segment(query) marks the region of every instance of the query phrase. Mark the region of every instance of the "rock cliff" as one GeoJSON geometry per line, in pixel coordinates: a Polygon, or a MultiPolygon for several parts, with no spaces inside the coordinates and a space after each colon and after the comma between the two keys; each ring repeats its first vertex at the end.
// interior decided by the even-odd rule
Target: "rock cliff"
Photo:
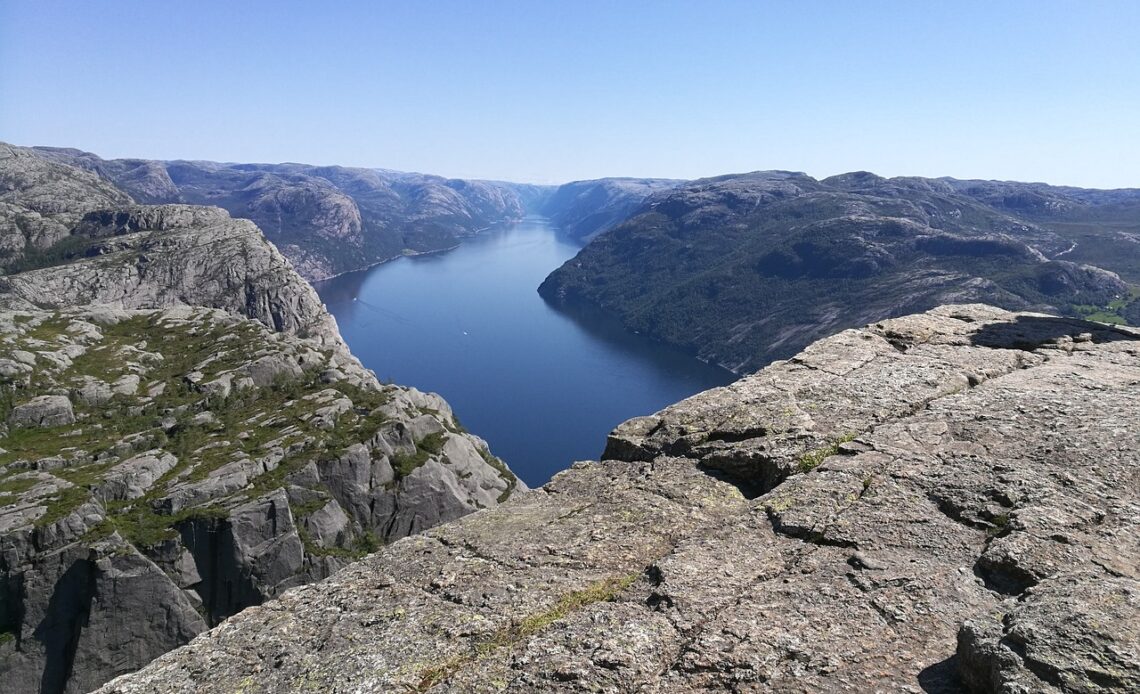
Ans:
{"type": "Polygon", "coordinates": [[[379,691],[1099,692],[1140,690],[1140,424],[1140,332],[1081,321],[961,304],[845,331],[725,388],[708,391],[613,431],[603,461],[579,463],[538,490],[516,496],[507,504],[399,541],[330,577],[243,612],[146,668],[106,685],[100,692],[379,691]]]}
{"type": "Polygon", "coordinates": [[[86,213],[69,237],[69,255],[51,259],[54,264],[0,277],[0,308],[24,310],[63,308],[91,304],[111,305],[123,308],[152,308],[182,305],[216,307],[257,320],[275,330],[318,339],[329,346],[341,344],[337,329],[312,287],[299,277],[285,258],[263,238],[256,226],[245,220],[234,220],[222,209],[180,205],[125,207],[86,213]]]}
{"type": "Polygon", "coordinates": [[[133,205],[92,175],[15,148],[0,149],[0,246],[7,249],[0,277],[0,676],[13,691],[84,692],[145,663],[235,613],[297,585],[320,578],[392,540],[501,502],[523,486],[480,438],[464,432],[441,397],[381,383],[351,355],[313,290],[250,221],[232,219],[223,209],[182,205],[133,205]]]}

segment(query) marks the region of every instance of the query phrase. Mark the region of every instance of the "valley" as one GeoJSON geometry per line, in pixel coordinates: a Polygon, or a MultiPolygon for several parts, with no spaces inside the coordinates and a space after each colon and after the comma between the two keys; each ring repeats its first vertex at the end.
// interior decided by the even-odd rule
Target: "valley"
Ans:
{"type": "Polygon", "coordinates": [[[1136,331],[1140,299],[1138,191],[1096,191],[1017,183],[878,177],[863,171],[822,180],[791,172],[759,172],[700,180],[602,179],[545,187],[332,167],[106,160],[75,150],[0,145],[0,673],[20,689],[42,693],[241,690],[254,677],[281,692],[303,681],[328,689],[472,690],[488,679],[546,690],[573,679],[589,689],[723,689],[737,682],[808,682],[819,692],[843,682],[920,682],[927,691],[1003,691],[1008,682],[1039,690],[1042,663],[1073,651],[1023,627],[1044,623],[1092,652],[1068,664],[1068,680],[1131,688],[1140,669],[1113,651],[1113,639],[1134,644],[1132,589],[1132,520],[1104,499],[1134,504],[1136,331]],[[754,633],[750,615],[778,604],[775,641],[754,633]],[[1073,597],[1094,592],[1123,606],[1122,618],[1073,597]],[[232,655],[275,650],[272,673],[232,655]],[[326,638],[310,630],[340,634],[316,657],[298,639],[326,638]],[[1024,665],[1006,645],[1012,633],[1035,649],[1024,665]],[[864,615],[820,632],[832,613],[864,615]],[[1074,315],[1069,319],[1005,311],[994,306],[1074,315]],[[783,635],[806,628],[812,644],[791,643],[783,635]]]}
{"type": "Polygon", "coordinates": [[[545,275],[573,256],[581,246],[554,229],[545,218],[529,217],[511,228],[483,232],[447,253],[407,258],[317,284],[318,293],[338,323],[342,335],[365,366],[374,369],[382,379],[440,393],[451,403],[467,428],[481,436],[531,487],[540,485],[575,461],[597,458],[607,433],[620,422],[658,409],[697,392],[729,383],[736,376],[718,367],[702,363],[680,349],[628,331],[604,312],[583,307],[566,313],[550,306],[534,291],[545,275]]]}

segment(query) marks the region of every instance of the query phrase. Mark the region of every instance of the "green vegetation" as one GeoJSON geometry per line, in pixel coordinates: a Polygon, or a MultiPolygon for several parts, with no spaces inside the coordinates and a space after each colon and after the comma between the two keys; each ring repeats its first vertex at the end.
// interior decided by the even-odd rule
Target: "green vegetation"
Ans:
{"type": "Polygon", "coordinates": [[[66,517],[90,499],[90,492],[87,488],[73,486],[62,490],[46,500],[46,512],[35,521],[35,527],[44,527],[52,524],[66,517]]]}
{"type": "Polygon", "coordinates": [[[15,403],[15,390],[13,387],[0,384],[0,421],[6,421],[15,403]]]}
{"type": "Polygon", "coordinates": [[[478,451],[480,455],[487,464],[496,470],[501,478],[507,481],[507,488],[501,493],[497,499],[497,503],[503,503],[509,498],[517,486],[517,478],[514,474],[501,459],[492,455],[489,450],[484,447],[480,447],[478,451]]]}
{"type": "Polygon", "coordinates": [[[179,524],[190,520],[213,519],[225,519],[228,515],[228,510],[219,506],[198,507],[187,509],[174,514],[162,514],[156,511],[147,500],[140,500],[133,504],[125,504],[121,502],[108,504],[108,514],[106,519],[88,533],[87,539],[91,540],[106,536],[117,530],[125,540],[138,547],[149,547],[176,536],[176,529],[179,524]]]}
{"type": "Polygon", "coordinates": [[[33,477],[26,477],[24,478],[17,478],[0,481],[0,494],[19,494],[31,488],[37,483],[37,479],[33,477]]]}
{"type": "Polygon", "coordinates": [[[356,560],[368,555],[374,553],[384,546],[383,540],[372,531],[366,531],[354,539],[351,545],[343,547],[325,547],[316,543],[302,525],[297,525],[297,531],[307,554],[314,556],[324,556],[341,558],[351,560],[356,560]]]}
{"type": "Polygon", "coordinates": [[[14,274],[58,265],[72,259],[84,256],[91,247],[97,244],[99,240],[81,236],[67,236],[45,250],[32,247],[26,248],[22,256],[6,264],[4,269],[7,274],[14,274]]]}
{"type": "Polygon", "coordinates": [[[415,451],[410,453],[397,452],[392,458],[391,462],[395,476],[395,482],[409,475],[416,469],[425,464],[431,456],[439,454],[446,440],[446,435],[442,432],[434,432],[417,441],[415,451]]]}
{"type": "MultiPolygon", "coordinates": [[[[17,429],[4,438],[0,464],[59,456],[71,463],[52,472],[73,485],[42,500],[49,509],[36,523],[41,526],[58,521],[86,502],[111,468],[127,456],[155,448],[167,450],[179,459],[142,498],[126,502],[107,502],[108,519],[88,533],[93,538],[116,532],[138,546],[152,545],[174,536],[176,525],[190,519],[222,517],[227,511],[219,505],[168,514],[155,504],[174,482],[201,480],[226,463],[266,455],[272,446],[287,451],[275,468],[255,478],[237,499],[254,498],[283,485],[287,477],[310,463],[342,455],[348,446],[371,438],[387,419],[379,409],[391,399],[391,389],[362,388],[346,382],[322,383],[316,364],[297,377],[279,377],[270,387],[207,390],[201,386],[256,359],[266,341],[273,339],[265,328],[254,322],[211,318],[172,320],[163,312],[145,312],[119,322],[100,326],[103,337],[64,368],[35,370],[29,383],[0,386],[0,409],[5,417],[13,405],[52,389],[81,387],[92,377],[108,383],[144,365],[138,396],[116,395],[109,402],[92,406],[72,397],[78,423],[69,426],[17,429]],[[313,421],[314,410],[343,396],[353,405],[337,417],[331,427],[313,421]],[[199,374],[192,383],[185,376],[194,371],[199,374]]],[[[20,321],[27,332],[17,338],[16,348],[57,350],[74,341],[68,331],[72,318],[54,313],[45,320],[20,321]]],[[[14,477],[19,468],[0,469],[0,501],[12,503],[35,484],[35,479],[14,477]]],[[[367,533],[343,551],[346,556],[360,556],[379,547],[379,539],[367,533]]],[[[416,455],[429,455],[442,449],[444,433],[426,437],[416,455]]]]}
{"type": "Polygon", "coordinates": [[[857,434],[853,433],[847,433],[824,446],[807,452],[800,456],[796,465],[800,471],[805,473],[813,470],[817,467],[827,458],[837,454],[841,444],[848,442],[856,438],[857,434]]]}
{"type": "Polygon", "coordinates": [[[520,621],[500,628],[487,640],[475,644],[474,653],[449,657],[439,663],[423,669],[419,674],[420,679],[413,691],[425,692],[453,675],[461,668],[489,657],[502,650],[513,648],[522,641],[544,630],[554,623],[592,604],[612,601],[639,578],[639,572],[626,575],[610,577],[596,582],[579,591],[574,591],[562,597],[547,610],[525,617],[520,621]]]}
{"type": "Polygon", "coordinates": [[[987,530],[987,534],[992,537],[996,537],[1002,535],[1006,530],[1010,521],[1010,517],[1008,512],[1004,512],[993,516],[990,520],[991,525],[987,530]]]}
{"type": "Polygon", "coordinates": [[[1087,320],[1118,325],[1135,325],[1140,324],[1140,286],[1132,286],[1127,296],[1117,298],[1102,306],[1087,304],[1076,304],[1069,307],[1072,313],[1087,320]]]}
{"type": "Polygon", "coordinates": [[[396,481],[408,476],[416,469],[426,463],[431,454],[427,450],[418,448],[414,453],[404,453],[398,452],[393,455],[391,461],[396,481]]]}
{"type": "Polygon", "coordinates": [[[563,619],[571,613],[591,604],[613,600],[638,579],[639,574],[635,573],[623,576],[608,578],[593,584],[582,590],[573,592],[563,597],[549,610],[526,618],[511,632],[516,640],[530,636],[545,628],[554,622],[563,619]]]}
{"type": "Polygon", "coordinates": [[[432,455],[439,454],[446,440],[445,434],[441,432],[435,432],[425,436],[423,439],[417,442],[417,448],[425,450],[432,455]]]}

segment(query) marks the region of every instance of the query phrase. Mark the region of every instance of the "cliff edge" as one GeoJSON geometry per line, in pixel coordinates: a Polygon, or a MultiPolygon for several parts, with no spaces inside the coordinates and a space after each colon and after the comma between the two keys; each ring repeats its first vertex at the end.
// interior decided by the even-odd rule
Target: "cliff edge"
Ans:
{"type": "Polygon", "coordinates": [[[541,489],[516,495],[506,504],[394,543],[324,581],[292,590],[275,601],[247,610],[141,670],[105,685],[101,692],[344,691],[720,691],[1095,692],[1140,690],[1140,423],[1140,332],[1075,320],[963,304],[841,332],[732,385],[704,393],[615,429],[602,462],[577,464],[541,489]]]}
{"type": "Polygon", "coordinates": [[[303,583],[323,578],[389,541],[500,502],[523,486],[480,438],[464,431],[442,397],[380,382],[352,356],[315,292],[252,222],[232,219],[223,209],[180,204],[139,206],[89,172],[45,159],[31,150],[0,145],[0,678],[7,690],[56,694],[85,692],[146,663],[242,609],[303,583]]]}

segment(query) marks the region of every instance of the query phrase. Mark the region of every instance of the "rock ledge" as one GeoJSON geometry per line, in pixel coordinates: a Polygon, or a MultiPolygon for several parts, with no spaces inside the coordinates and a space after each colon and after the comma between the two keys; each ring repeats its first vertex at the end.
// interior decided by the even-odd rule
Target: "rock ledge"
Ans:
{"type": "Polygon", "coordinates": [[[602,463],[579,463],[539,490],[517,495],[507,504],[399,541],[324,581],[289,591],[278,600],[250,609],[101,690],[105,693],[263,691],[491,691],[1092,692],[1140,690],[1140,429],[1140,333],[1103,325],[969,305],[950,306],[837,334],[728,387],[708,391],[615,430],[602,463]]]}

